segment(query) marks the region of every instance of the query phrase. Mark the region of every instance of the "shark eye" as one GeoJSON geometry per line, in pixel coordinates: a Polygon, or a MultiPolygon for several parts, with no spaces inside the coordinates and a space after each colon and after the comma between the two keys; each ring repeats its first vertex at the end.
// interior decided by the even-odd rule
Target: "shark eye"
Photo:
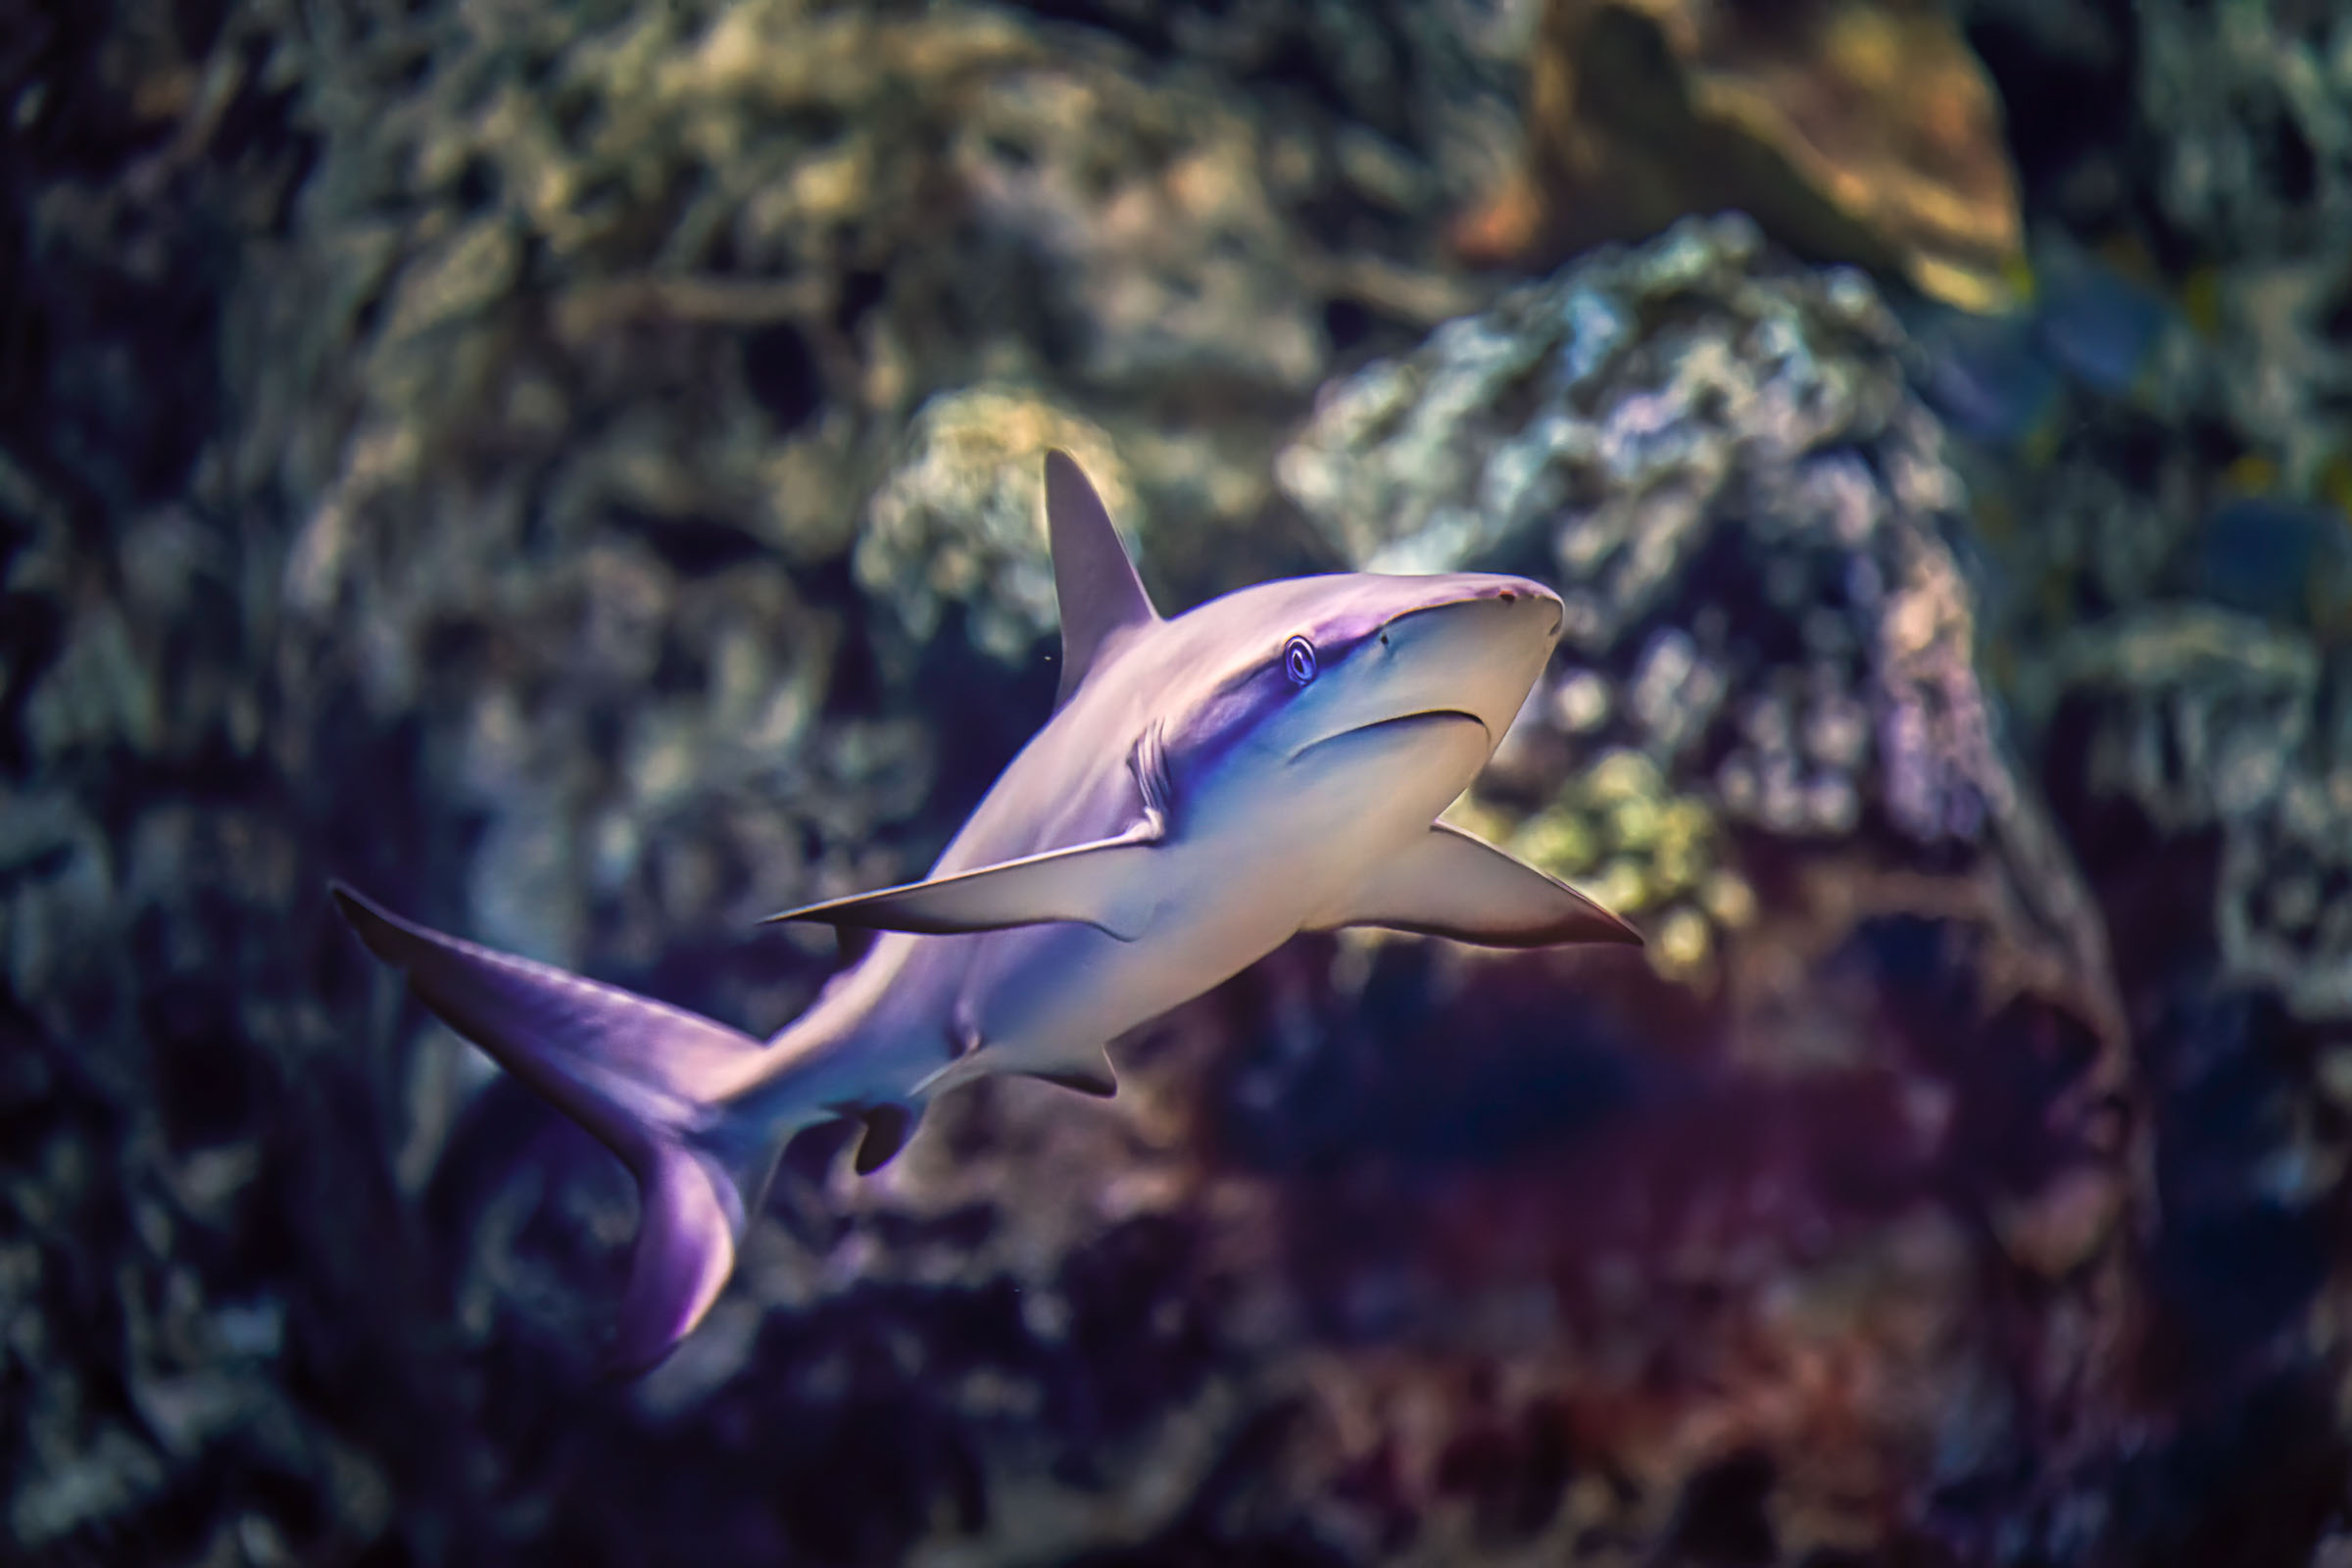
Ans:
{"type": "Polygon", "coordinates": [[[1287,642],[1284,652],[1284,666],[1293,683],[1301,687],[1312,681],[1317,671],[1317,658],[1313,644],[1303,636],[1294,636],[1287,642]]]}

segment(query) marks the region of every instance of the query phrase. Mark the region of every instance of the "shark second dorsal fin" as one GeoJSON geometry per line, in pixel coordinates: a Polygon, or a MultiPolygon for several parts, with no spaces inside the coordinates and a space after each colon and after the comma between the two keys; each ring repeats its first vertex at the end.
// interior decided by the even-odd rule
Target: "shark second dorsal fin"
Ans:
{"type": "Polygon", "coordinates": [[[1153,623],[1159,618],[1098,494],[1074,460],[1064,452],[1053,449],[1044,457],[1047,519],[1062,635],[1062,668],[1055,709],[1068,702],[1109,639],[1126,628],[1153,623]]]}
{"type": "Polygon", "coordinates": [[[1525,949],[1571,943],[1613,943],[1640,946],[1643,940],[1632,926],[1565,884],[1448,824],[1440,821],[1412,847],[1386,861],[1344,906],[1310,925],[1315,929],[1372,926],[1442,937],[1477,946],[1525,949]]]}

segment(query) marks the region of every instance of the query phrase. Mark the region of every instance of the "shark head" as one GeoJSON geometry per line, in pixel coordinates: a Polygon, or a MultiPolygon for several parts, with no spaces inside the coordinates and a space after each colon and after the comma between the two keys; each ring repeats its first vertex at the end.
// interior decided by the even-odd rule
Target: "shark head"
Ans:
{"type": "Polygon", "coordinates": [[[1430,716],[1453,715],[1474,720],[1489,734],[1489,753],[1515,716],[1554,648],[1562,618],[1561,602],[1549,588],[1519,577],[1466,573],[1437,576],[1335,575],[1290,579],[1244,589],[1196,610],[1171,627],[1186,646],[1177,655],[1209,688],[1186,715],[1190,725],[1297,759],[1327,742],[1369,728],[1430,716]]]}
{"type": "Polygon", "coordinates": [[[1519,577],[1468,573],[1411,577],[1348,574],[1290,579],[1236,591],[1161,625],[1128,657],[1151,667],[1171,782],[1179,797],[1206,798],[1245,781],[1262,802],[1268,792],[1347,807],[1367,790],[1434,813],[1462,790],[1491,756],[1554,649],[1562,617],[1561,602],[1547,587],[1519,577]]]}

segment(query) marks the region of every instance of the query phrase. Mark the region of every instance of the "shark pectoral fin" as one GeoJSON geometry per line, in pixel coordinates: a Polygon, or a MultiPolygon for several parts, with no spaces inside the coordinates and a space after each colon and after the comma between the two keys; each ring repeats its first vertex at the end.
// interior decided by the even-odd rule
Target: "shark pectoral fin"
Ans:
{"type": "Polygon", "coordinates": [[[1139,937],[1152,908],[1153,848],[1161,830],[1155,814],[1118,837],[1053,851],[974,870],[814,905],[769,916],[763,923],[803,919],[928,935],[980,932],[1053,921],[1089,923],[1125,942],[1139,937]]]}
{"type": "Polygon", "coordinates": [[[1442,937],[1481,947],[1517,948],[1597,942],[1642,945],[1642,939],[1633,927],[1567,885],[1441,821],[1404,852],[1388,859],[1340,910],[1311,924],[1314,929],[1372,926],[1442,937]]]}

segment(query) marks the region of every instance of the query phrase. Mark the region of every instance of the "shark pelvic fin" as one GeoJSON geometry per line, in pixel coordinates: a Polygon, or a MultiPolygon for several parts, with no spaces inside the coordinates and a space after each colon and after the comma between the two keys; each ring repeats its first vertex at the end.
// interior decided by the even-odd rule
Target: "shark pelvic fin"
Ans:
{"type": "Polygon", "coordinates": [[[759,1041],[697,1014],[537,962],[483,948],[403,920],[339,883],[331,891],[342,916],[377,957],[407,973],[409,988],[430,1010],[612,1150],[636,1177],[641,1197],[640,1226],[610,1361],[614,1372],[637,1373],[659,1361],[707,1312],[734,1267],[736,1247],[778,1162],[782,1141],[736,1126],[722,1104],[725,1090],[763,1048],[759,1041]]]}
{"type": "Polygon", "coordinates": [[[1123,941],[1136,940],[1152,912],[1150,858],[1164,829],[1160,813],[1149,809],[1135,827],[1116,837],[1046,852],[990,866],[809,906],[769,916],[761,924],[801,919],[921,934],[972,933],[1053,921],[1089,923],[1123,941]]]}
{"type": "Polygon", "coordinates": [[[1055,709],[1067,703],[1113,635],[1131,627],[1152,624],[1159,619],[1098,493],[1070,455],[1055,449],[1044,457],[1047,517],[1062,637],[1062,667],[1055,709]]]}
{"type": "Polygon", "coordinates": [[[1532,948],[1570,943],[1614,943],[1642,946],[1642,937],[1629,924],[1565,884],[1442,820],[1410,848],[1383,863],[1338,911],[1312,922],[1309,929],[1371,926],[1443,937],[1472,945],[1501,948],[1532,948]]]}
{"type": "Polygon", "coordinates": [[[920,1119],[920,1107],[893,1102],[868,1106],[858,1114],[864,1128],[854,1160],[854,1170],[860,1176],[870,1174],[894,1158],[906,1145],[920,1119]]]}

